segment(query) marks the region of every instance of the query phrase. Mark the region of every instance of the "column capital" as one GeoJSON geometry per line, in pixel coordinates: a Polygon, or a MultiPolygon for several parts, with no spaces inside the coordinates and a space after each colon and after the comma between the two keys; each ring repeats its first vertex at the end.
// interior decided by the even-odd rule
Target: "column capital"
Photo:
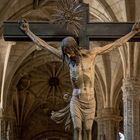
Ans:
{"type": "Polygon", "coordinates": [[[102,110],[95,119],[97,121],[102,121],[100,120],[104,121],[108,120],[117,121],[121,121],[122,119],[122,117],[118,115],[117,111],[113,108],[106,108],[102,109],[102,110]]]}
{"type": "Polygon", "coordinates": [[[3,37],[0,39],[0,45],[5,46],[11,46],[16,45],[16,42],[14,41],[5,41],[3,37]]]}
{"type": "Polygon", "coordinates": [[[134,86],[140,87],[140,78],[138,77],[127,77],[123,79],[123,85],[127,86],[131,86],[129,87],[136,85],[134,86]]]}
{"type": "Polygon", "coordinates": [[[130,97],[130,98],[134,97],[138,99],[140,99],[140,78],[134,77],[131,77],[123,79],[123,87],[122,85],[123,96],[124,100],[126,97],[130,97]]]}
{"type": "Polygon", "coordinates": [[[12,115],[11,117],[8,113],[6,113],[4,109],[0,108],[0,138],[3,140],[14,140],[14,127],[15,119],[12,115]]]}
{"type": "Polygon", "coordinates": [[[0,108],[0,121],[6,121],[10,123],[14,123],[16,120],[15,116],[12,115],[8,113],[6,113],[4,109],[0,108]]]}

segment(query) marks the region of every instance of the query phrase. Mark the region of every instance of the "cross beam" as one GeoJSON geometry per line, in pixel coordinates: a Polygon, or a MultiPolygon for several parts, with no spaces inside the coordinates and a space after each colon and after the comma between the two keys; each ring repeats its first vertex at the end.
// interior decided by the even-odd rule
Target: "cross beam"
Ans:
{"type": "MultiPolygon", "coordinates": [[[[106,41],[111,41],[119,38],[131,31],[131,29],[134,23],[126,22],[121,22],[123,23],[117,22],[95,22],[93,23],[88,23],[87,26],[86,36],[87,37],[92,41],[97,40],[106,41]]],[[[50,41],[54,40],[55,41],[60,40],[65,37],[68,36],[73,36],[73,35],[64,29],[61,25],[55,24],[49,24],[45,22],[29,22],[30,26],[30,29],[38,36],[46,40],[50,40],[50,41]]],[[[16,40],[23,41],[28,41],[29,39],[27,35],[23,32],[20,30],[18,22],[6,21],[8,22],[4,22],[4,37],[6,41],[12,41],[10,40],[18,41],[16,40]]],[[[138,34],[131,40],[136,41],[140,41],[140,34],[138,34]]]]}
{"type": "MultiPolygon", "coordinates": [[[[101,22],[96,22],[92,23],[87,23],[87,29],[85,32],[86,38],[87,38],[91,41],[99,40],[100,41],[112,41],[121,37],[131,31],[131,29],[134,23],[123,22],[121,23],[115,22],[117,23],[111,22],[105,22],[107,23],[101,22]]],[[[49,24],[45,22],[29,22],[30,26],[30,29],[39,37],[47,41],[59,41],[63,39],[64,37],[69,36],[73,36],[73,35],[64,29],[61,25],[55,24],[49,24]]],[[[13,22],[9,21],[11,22],[4,22],[4,37],[6,41],[29,41],[29,39],[27,35],[23,32],[20,30],[18,22],[13,22]]],[[[137,35],[130,40],[134,41],[140,41],[140,34],[137,35]]]]}
{"type": "MultiPolygon", "coordinates": [[[[77,39],[79,42],[80,47],[87,47],[87,49],[89,45],[89,41],[113,41],[125,35],[129,32],[130,32],[132,27],[134,23],[130,22],[120,22],[122,23],[116,22],[109,22],[103,23],[105,22],[99,22],[89,23],[88,17],[89,11],[89,6],[86,4],[82,3],[84,8],[85,8],[85,11],[83,19],[83,24],[78,37],[77,38],[77,39]]],[[[73,34],[72,34],[65,29],[62,25],[58,24],[50,24],[46,22],[29,22],[31,31],[39,37],[47,41],[59,41],[63,39],[64,37],[69,36],[73,36],[73,34]]],[[[6,41],[29,41],[29,39],[27,35],[25,35],[25,33],[20,30],[18,22],[6,21],[8,22],[4,22],[4,37],[6,41]]],[[[140,34],[138,34],[129,41],[135,41],[139,42],[140,40],[140,34]]]]}

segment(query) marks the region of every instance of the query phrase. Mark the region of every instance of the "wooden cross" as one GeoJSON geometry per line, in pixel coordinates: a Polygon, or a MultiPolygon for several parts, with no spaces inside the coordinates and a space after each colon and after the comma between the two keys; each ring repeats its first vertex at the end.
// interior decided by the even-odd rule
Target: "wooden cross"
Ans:
{"type": "MultiPolygon", "coordinates": [[[[134,23],[130,22],[121,22],[123,23],[117,22],[98,22],[90,23],[89,20],[88,16],[89,14],[89,6],[86,4],[82,2],[83,8],[85,8],[85,11],[82,24],[82,27],[78,36],[77,39],[79,42],[79,46],[82,47],[88,48],[89,46],[89,41],[113,41],[125,35],[129,32],[130,32],[132,27],[134,23]]],[[[73,36],[73,34],[67,31],[62,25],[58,24],[51,24],[47,22],[29,22],[31,31],[39,37],[47,41],[59,41],[63,39],[64,37],[69,36],[73,36]]],[[[26,34],[20,30],[18,22],[11,21],[8,21],[4,22],[4,39],[7,41],[28,41],[30,40],[26,34]]],[[[138,34],[129,41],[135,41],[139,42],[140,40],[140,34],[138,34]]]]}

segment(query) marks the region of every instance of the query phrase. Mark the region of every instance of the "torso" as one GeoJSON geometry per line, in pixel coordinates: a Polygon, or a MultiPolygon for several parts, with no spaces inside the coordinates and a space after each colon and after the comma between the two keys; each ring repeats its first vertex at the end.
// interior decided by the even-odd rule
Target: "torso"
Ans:
{"type": "MultiPolygon", "coordinates": [[[[74,65],[70,63],[69,62],[70,74],[71,79],[73,78],[75,78],[77,82],[77,86],[76,89],[72,80],[71,80],[73,85],[73,94],[75,91],[79,91],[79,93],[77,93],[78,96],[82,97],[80,98],[88,99],[91,97],[89,96],[94,96],[94,74],[95,76],[94,68],[95,58],[92,56],[91,58],[90,53],[89,55],[81,57],[80,59],[80,63],[78,65],[74,65]]],[[[77,94],[75,93],[75,96],[77,94]]]]}

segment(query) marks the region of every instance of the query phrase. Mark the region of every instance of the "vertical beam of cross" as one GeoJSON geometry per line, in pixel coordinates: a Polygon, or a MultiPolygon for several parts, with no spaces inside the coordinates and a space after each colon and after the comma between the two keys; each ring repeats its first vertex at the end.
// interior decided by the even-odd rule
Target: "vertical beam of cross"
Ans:
{"type": "Polygon", "coordinates": [[[89,22],[89,5],[87,4],[81,3],[83,4],[83,8],[85,12],[83,14],[83,20],[81,24],[81,27],[79,35],[79,46],[83,48],[89,48],[89,40],[87,34],[87,22],[89,22]]]}

